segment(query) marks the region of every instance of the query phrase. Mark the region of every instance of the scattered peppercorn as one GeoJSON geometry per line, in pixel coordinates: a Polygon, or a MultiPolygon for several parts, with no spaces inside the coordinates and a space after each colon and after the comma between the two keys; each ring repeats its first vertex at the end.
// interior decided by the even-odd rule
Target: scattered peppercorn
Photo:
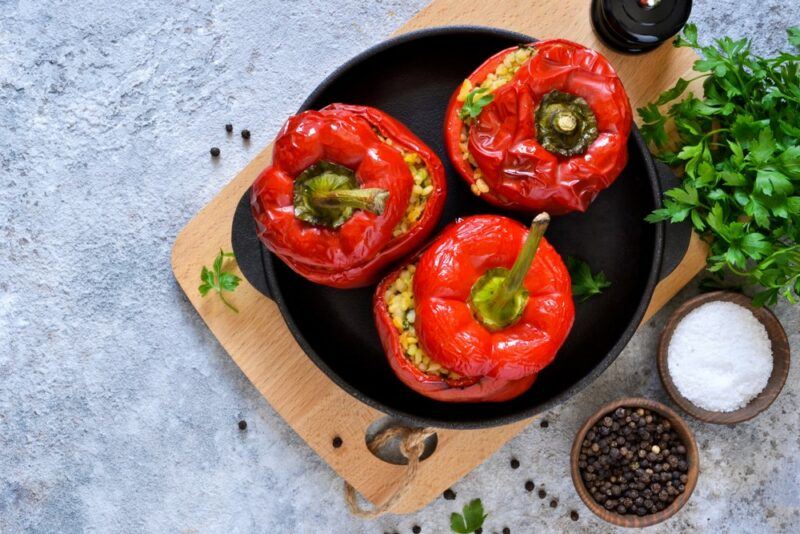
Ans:
{"type": "Polygon", "coordinates": [[[332,441],[332,446],[335,448],[339,448],[342,446],[343,442],[342,438],[338,436],[335,436],[332,441]]]}
{"type": "Polygon", "coordinates": [[[238,428],[241,430],[246,430],[247,426],[247,422],[244,420],[240,420],[238,423],[238,428]]]}
{"type": "Polygon", "coordinates": [[[412,532],[415,534],[419,534],[421,531],[422,530],[420,526],[418,525],[414,525],[412,528],[412,532]]]}
{"type": "Polygon", "coordinates": [[[217,147],[212,147],[210,150],[210,152],[211,156],[216,158],[217,157],[220,155],[220,149],[217,147]]]}
{"type": "Polygon", "coordinates": [[[544,499],[547,495],[546,491],[544,489],[540,489],[538,492],[538,496],[540,499],[544,499]]]}
{"type": "Polygon", "coordinates": [[[242,138],[246,140],[250,139],[251,134],[249,130],[247,129],[243,129],[241,132],[241,134],[242,138]]]}
{"type": "Polygon", "coordinates": [[[518,469],[520,465],[520,463],[516,458],[512,458],[510,461],[510,465],[512,469],[518,469]]]}
{"type": "Polygon", "coordinates": [[[229,123],[225,125],[225,129],[227,133],[231,133],[233,130],[233,125],[229,123]]]}
{"type": "Polygon", "coordinates": [[[578,521],[579,517],[579,515],[577,511],[573,510],[570,512],[570,516],[571,520],[576,521],[578,521]]]}
{"type": "Polygon", "coordinates": [[[549,424],[550,423],[546,420],[542,420],[540,423],[540,427],[543,428],[548,428],[549,424]]]}
{"type": "Polygon", "coordinates": [[[552,499],[549,504],[551,508],[555,508],[558,506],[558,502],[557,499],[552,499]]]}
{"type": "Polygon", "coordinates": [[[509,527],[504,527],[502,531],[503,533],[504,534],[511,534],[511,531],[509,527]]]}
{"type": "Polygon", "coordinates": [[[456,498],[456,494],[452,489],[448,488],[443,493],[443,495],[444,499],[449,500],[453,500],[456,498]]]}
{"type": "Polygon", "coordinates": [[[535,485],[533,481],[529,480],[525,482],[525,489],[529,492],[533,491],[533,490],[535,487],[535,485]]]}
{"type": "Polygon", "coordinates": [[[582,444],[578,460],[578,466],[585,485],[592,498],[605,509],[621,515],[635,515],[642,516],[658,512],[670,505],[686,488],[680,476],[685,476],[688,470],[688,464],[685,445],[669,421],[656,412],[643,409],[633,409],[621,407],[605,416],[588,431],[582,444]]]}
{"type": "Polygon", "coordinates": [[[478,527],[474,532],[474,534],[482,534],[483,532],[483,531],[482,527],[478,527]]]}

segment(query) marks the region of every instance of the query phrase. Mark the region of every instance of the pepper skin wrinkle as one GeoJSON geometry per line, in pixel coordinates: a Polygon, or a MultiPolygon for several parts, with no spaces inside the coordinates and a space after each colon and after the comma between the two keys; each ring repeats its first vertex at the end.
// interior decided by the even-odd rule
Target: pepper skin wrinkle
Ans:
{"type": "MultiPolygon", "coordinates": [[[[519,69],[511,80],[494,91],[492,100],[474,120],[465,123],[457,116],[462,103],[458,101],[459,88],[453,93],[447,113],[445,131],[448,152],[457,170],[469,183],[482,185],[481,197],[498,206],[532,212],[545,211],[555,214],[586,210],[598,193],[612,184],[627,163],[627,141],[632,125],[632,111],[622,83],[607,60],[595,51],[565,40],[551,40],[530,44],[536,51],[519,69]],[[574,100],[563,104],[570,113],[560,115],[555,125],[570,129],[575,119],[580,133],[572,139],[553,128],[539,140],[536,112],[548,97],[574,100]],[[467,148],[471,161],[465,160],[459,146],[462,130],[466,126],[468,130],[467,148]]],[[[477,85],[498,64],[498,53],[467,78],[477,85]]],[[[539,113],[541,119],[548,113],[539,113]]]]}
{"type": "Polygon", "coordinates": [[[251,206],[259,237],[266,246],[298,274],[314,282],[340,288],[362,287],[374,283],[389,264],[413,252],[433,230],[443,208],[446,184],[442,162],[424,143],[399,122],[377,109],[334,103],[318,111],[306,111],[290,118],[276,139],[272,165],[264,170],[252,187],[251,206]],[[295,191],[295,180],[315,165],[324,168],[345,167],[354,174],[356,188],[350,196],[367,194],[364,189],[377,194],[361,210],[352,199],[335,199],[345,195],[327,191],[333,187],[327,179],[312,182],[318,191],[295,191]],[[422,161],[431,179],[432,190],[426,200],[422,214],[407,230],[399,235],[394,231],[405,218],[414,184],[412,173],[403,155],[408,153],[416,154],[422,161]],[[335,216],[316,217],[332,207],[335,216]]]}

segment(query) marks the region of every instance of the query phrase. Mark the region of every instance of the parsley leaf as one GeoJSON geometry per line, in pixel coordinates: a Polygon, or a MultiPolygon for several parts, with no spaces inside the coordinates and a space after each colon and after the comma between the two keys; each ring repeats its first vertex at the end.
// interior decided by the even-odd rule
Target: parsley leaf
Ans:
{"type": "Polygon", "coordinates": [[[484,521],[488,514],[484,513],[483,506],[480,499],[474,499],[462,508],[462,514],[456,513],[452,513],[450,517],[450,522],[451,530],[459,534],[467,534],[472,533],[482,526],[484,521]]]}
{"type": "Polygon", "coordinates": [[[790,42],[793,46],[800,47],[800,28],[796,27],[791,28],[787,29],[789,43],[790,42]]]}
{"type": "Polygon", "coordinates": [[[679,78],[675,85],[670,89],[661,94],[654,104],[657,106],[663,105],[674,100],[684,92],[688,86],[689,82],[683,78],[679,78]]]}
{"type": "MultiPolygon", "coordinates": [[[[653,211],[645,220],[652,222],[689,220],[711,246],[706,270],[718,277],[734,278],[737,285],[756,288],[756,304],[772,304],[782,297],[791,302],[800,302],[800,125],[800,54],[783,52],[771,57],[761,57],[752,53],[750,40],[724,37],[707,46],[699,44],[696,26],[687,23],[682,34],[674,41],[675,46],[693,48],[703,57],[693,65],[698,77],[679,81],[654,101],[638,110],[643,123],[641,132],[659,158],[671,165],[679,167],[681,186],[665,192],[663,207],[653,211]],[[690,81],[703,79],[703,94],[701,99],[687,90],[690,81]],[[673,140],[665,132],[674,130],[673,140]]],[[[787,31],[790,44],[800,47],[800,28],[791,28],[787,31]]]]}
{"type": "Polygon", "coordinates": [[[662,114],[655,103],[653,103],[637,110],[643,122],[641,126],[641,132],[645,139],[649,141],[658,147],[663,147],[667,145],[668,141],[668,137],[665,130],[665,125],[667,121],[668,117],[662,114]]]}
{"type": "Polygon", "coordinates": [[[238,309],[234,306],[224,297],[223,292],[233,292],[238,286],[241,280],[240,278],[232,273],[222,271],[224,260],[226,258],[234,258],[234,254],[223,252],[221,248],[213,263],[212,271],[203,265],[200,277],[202,284],[197,288],[203,298],[212,290],[216,291],[225,305],[238,314],[238,309]]]}
{"type": "Polygon", "coordinates": [[[494,95],[488,92],[488,89],[479,87],[479,88],[474,89],[467,94],[465,101],[459,113],[459,117],[463,120],[474,119],[481,113],[482,109],[494,100],[494,95]]]}
{"type": "Polygon", "coordinates": [[[601,271],[593,275],[588,264],[581,260],[570,256],[565,260],[572,280],[572,291],[574,297],[580,297],[579,302],[583,302],[591,297],[599,294],[605,289],[611,286],[611,282],[606,278],[605,274],[601,271]]]}
{"type": "Polygon", "coordinates": [[[690,23],[684,26],[682,34],[677,36],[673,44],[676,47],[697,47],[698,45],[697,39],[698,35],[696,24],[690,23]]]}

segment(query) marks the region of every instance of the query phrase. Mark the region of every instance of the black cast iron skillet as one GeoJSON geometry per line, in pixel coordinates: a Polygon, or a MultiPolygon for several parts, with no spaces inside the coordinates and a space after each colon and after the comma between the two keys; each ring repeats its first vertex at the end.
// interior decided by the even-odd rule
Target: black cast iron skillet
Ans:
{"type": "MultiPolygon", "coordinates": [[[[373,407],[417,425],[459,428],[474,428],[501,425],[535,415],[572,396],[601,374],[618,355],[639,325],[657,282],[671,271],[685,253],[690,235],[689,228],[645,223],[643,218],[660,203],[661,193],[674,178],[666,167],[655,164],[636,128],[628,143],[629,163],[613,186],[601,193],[586,213],[556,217],[546,235],[562,256],[573,255],[587,260],[594,270],[603,270],[614,285],[601,295],[577,306],[575,325],[555,361],[541,373],[532,388],[523,396],[505,403],[467,404],[441,403],[416,394],[401,383],[392,372],[381,347],[370,310],[374,287],[343,291],[311,283],[297,275],[264,248],[257,239],[249,205],[249,192],[242,198],[233,222],[233,247],[241,270],[251,284],[277,303],[294,337],[315,364],[343,389],[373,407]]],[[[449,97],[467,75],[492,54],[510,46],[534,40],[528,36],[499,29],[476,27],[445,27],[419,31],[393,38],[364,52],[335,71],[305,101],[300,110],[318,109],[331,102],[371,105],[384,110],[407,125],[439,154],[446,167],[449,190],[440,228],[458,217],[482,213],[502,213],[529,224],[530,217],[497,210],[474,196],[449,163],[443,141],[443,121],[449,97]]]]}

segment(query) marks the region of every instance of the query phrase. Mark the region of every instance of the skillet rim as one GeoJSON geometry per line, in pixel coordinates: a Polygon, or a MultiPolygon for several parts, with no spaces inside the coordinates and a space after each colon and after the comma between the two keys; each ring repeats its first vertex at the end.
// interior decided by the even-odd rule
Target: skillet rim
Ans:
{"type": "MultiPolygon", "coordinates": [[[[659,279],[665,244],[665,223],[654,224],[653,250],[650,268],[644,290],[634,314],[615,344],[589,373],[560,393],[540,404],[497,417],[454,421],[419,415],[390,407],[374,399],[346,381],[327,364],[308,343],[291,315],[276,275],[274,265],[275,257],[261,244],[262,261],[272,299],[277,304],[289,330],[301,348],[320,370],[338,386],[355,398],[382,413],[419,426],[447,429],[478,429],[499,427],[533,417],[563,403],[580,392],[600,376],[616,359],[636,332],[647,309],[659,279]]],[[[400,45],[421,39],[456,34],[471,34],[495,36],[517,40],[521,42],[533,42],[537,39],[521,33],[494,27],[475,25],[453,25],[432,27],[405,33],[385,40],[363,51],[341,65],[325,78],[304,101],[296,113],[309,109],[310,104],[350,69],[380,53],[400,45]]],[[[661,199],[662,191],[653,157],[634,122],[630,135],[635,142],[649,181],[653,204],[657,208],[662,206],[661,199]]]]}

